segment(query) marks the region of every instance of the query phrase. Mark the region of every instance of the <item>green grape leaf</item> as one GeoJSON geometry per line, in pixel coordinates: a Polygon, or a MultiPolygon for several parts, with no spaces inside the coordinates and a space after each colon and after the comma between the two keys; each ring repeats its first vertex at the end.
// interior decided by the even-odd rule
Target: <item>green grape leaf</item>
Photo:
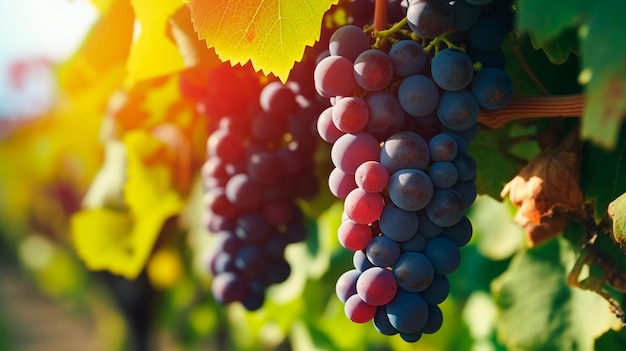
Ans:
{"type": "Polygon", "coordinates": [[[622,194],[608,205],[608,213],[613,222],[613,234],[615,241],[619,243],[623,251],[626,251],[626,193],[622,194]]]}
{"type": "Polygon", "coordinates": [[[572,26],[581,20],[585,12],[590,5],[590,1],[580,0],[556,0],[547,2],[542,0],[520,0],[516,2],[517,12],[517,25],[520,30],[529,32],[534,36],[538,43],[542,43],[555,36],[564,29],[572,26]]]}
{"type": "Polygon", "coordinates": [[[583,122],[582,136],[605,148],[610,149],[614,148],[617,142],[620,126],[626,114],[626,48],[622,45],[617,45],[611,40],[616,34],[623,32],[623,14],[626,10],[626,3],[609,1],[593,7],[588,23],[588,32],[582,37],[581,48],[583,69],[581,76],[583,80],[590,77],[585,89],[587,99],[583,122]]]}
{"type": "MultiPolygon", "coordinates": [[[[586,144],[583,150],[583,155],[581,169],[581,185],[586,198],[593,201],[595,208],[594,212],[597,220],[606,217],[608,204],[621,194],[626,192],[626,166],[624,163],[624,157],[626,157],[626,138],[620,138],[618,145],[611,151],[607,151],[589,143],[586,144]]],[[[626,126],[622,128],[621,133],[626,133],[626,126]]]]}
{"type": "Polygon", "coordinates": [[[620,322],[609,310],[609,303],[597,294],[568,286],[565,277],[569,272],[567,267],[572,267],[575,259],[575,249],[568,246],[566,239],[553,239],[532,249],[518,253],[512,260],[508,269],[492,283],[492,288],[498,309],[499,320],[496,324],[499,338],[508,349],[521,350],[569,350],[592,351],[595,339],[620,322]]]}
{"type": "Polygon", "coordinates": [[[552,64],[562,64],[567,61],[572,53],[576,54],[578,51],[578,38],[576,30],[572,29],[569,29],[562,32],[557,36],[543,41],[538,41],[532,33],[529,35],[532,44],[535,49],[542,49],[552,64]]]}
{"type": "Polygon", "coordinates": [[[230,61],[232,65],[239,64],[243,65],[250,60],[255,70],[261,70],[265,74],[273,73],[285,82],[294,63],[301,60],[306,46],[311,46],[319,39],[323,15],[338,0],[304,0],[300,1],[280,0],[243,0],[239,1],[221,0],[208,1],[204,0],[191,0],[192,21],[200,39],[205,39],[208,47],[213,47],[222,61],[230,61]]]}
{"type": "Polygon", "coordinates": [[[516,159],[502,150],[506,150],[510,144],[509,127],[506,126],[498,131],[481,131],[476,138],[471,142],[469,153],[476,160],[478,172],[477,173],[476,183],[479,194],[484,194],[500,200],[500,193],[504,185],[513,178],[522,165],[519,164],[516,159]]]}

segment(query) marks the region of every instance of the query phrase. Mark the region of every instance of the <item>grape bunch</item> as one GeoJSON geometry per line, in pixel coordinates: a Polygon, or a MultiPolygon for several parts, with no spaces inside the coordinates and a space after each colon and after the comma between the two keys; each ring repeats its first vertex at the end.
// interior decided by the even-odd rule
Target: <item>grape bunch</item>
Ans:
{"type": "Polygon", "coordinates": [[[328,56],[319,61],[314,72],[315,90],[332,103],[317,118],[318,136],[331,145],[330,156],[334,167],[328,178],[328,187],[333,195],[344,201],[344,214],[337,234],[340,245],[353,252],[353,267],[337,279],[336,294],[344,305],[345,315],[354,322],[363,323],[372,320],[376,330],[385,335],[398,335],[407,342],[416,342],[425,334],[435,333],[443,324],[443,315],[439,305],[447,298],[450,288],[448,277],[461,263],[460,249],[470,241],[473,227],[464,212],[476,198],[476,161],[468,154],[468,147],[477,134],[480,109],[496,110],[505,106],[512,97],[513,89],[510,77],[503,69],[503,57],[499,47],[511,27],[510,2],[500,1],[457,0],[453,2],[435,0],[409,2],[406,13],[408,26],[383,39],[391,42],[380,46],[375,34],[354,25],[341,26],[330,36],[328,56]]]}
{"type": "MultiPolygon", "coordinates": [[[[309,199],[315,196],[319,187],[314,165],[314,153],[317,140],[314,127],[320,107],[299,94],[297,84],[284,85],[277,81],[272,81],[257,89],[251,89],[246,93],[250,100],[235,99],[236,95],[226,95],[225,101],[234,101],[238,103],[219,107],[224,101],[210,101],[216,105],[201,104],[205,111],[231,112],[216,120],[214,128],[207,141],[207,158],[202,170],[205,191],[204,196],[206,226],[214,238],[208,259],[208,266],[214,277],[212,281],[212,291],[216,300],[224,304],[239,302],[248,310],[256,310],[264,304],[266,288],[289,278],[290,266],[284,257],[285,248],[290,244],[302,241],[306,238],[303,213],[297,204],[297,199],[309,199]]],[[[244,79],[235,86],[244,87],[244,79]]],[[[230,74],[231,84],[235,78],[230,74]]]]}

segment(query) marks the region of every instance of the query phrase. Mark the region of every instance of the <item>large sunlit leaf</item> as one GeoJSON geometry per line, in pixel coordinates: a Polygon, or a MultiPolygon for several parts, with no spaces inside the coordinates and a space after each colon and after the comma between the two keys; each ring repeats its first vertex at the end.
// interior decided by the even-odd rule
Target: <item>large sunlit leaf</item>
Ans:
{"type": "Polygon", "coordinates": [[[72,221],[72,231],[76,251],[90,270],[107,270],[130,279],[135,279],[145,266],[150,254],[166,220],[180,212],[185,204],[178,193],[172,186],[172,171],[166,161],[164,163],[165,144],[147,132],[139,130],[126,133],[124,141],[127,151],[127,180],[124,190],[124,198],[129,210],[106,208],[87,209],[75,215],[72,221]]]}
{"type": "Polygon", "coordinates": [[[244,0],[240,1],[220,0],[191,0],[192,18],[199,37],[206,40],[208,46],[213,47],[223,62],[228,60],[233,64],[244,64],[250,60],[256,70],[261,70],[266,74],[273,73],[283,81],[287,80],[290,70],[296,61],[300,61],[307,45],[312,46],[319,38],[323,14],[338,0],[304,0],[300,1],[282,0],[244,0]]]}
{"type": "Polygon", "coordinates": [[[165,35],[167,31],[169,18],[184,4],[179,0],[169,0],[159,1],[157,6],[153,0],[132,0],[131,2],[140,26],[140,35],[132,45],[128,62],[129,79],[133,82],[164,75],[181,70],[185,67],[183,58],[174,42],[165,35]]]}

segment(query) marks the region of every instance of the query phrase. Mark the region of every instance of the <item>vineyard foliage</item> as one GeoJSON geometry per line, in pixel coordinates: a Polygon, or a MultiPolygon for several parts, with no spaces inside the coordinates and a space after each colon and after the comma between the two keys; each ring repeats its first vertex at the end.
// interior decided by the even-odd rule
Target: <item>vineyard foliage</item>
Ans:
{"type": "MultiPolygon", "coordinates": [[[[235,106],[245,99],[241,76],[260,84],[272,81],[290,82],[298,64],[317,59],[308,56],[315,42],[329,39],[320,34],[346,23],[351,10],[350,1],[317,0],[207,1],[92,0],[101,16],[74,57],[54,67],[58,83],[58,102],[45,115],[29,120],[0,141],[0,215],[2,240],[41,290],[76,307],[88,306],[107,290],[122,316],[130,306],[149,310],[144,317],[154,334],[167,335],[188,350],[207,348],[241,350],[274,349],[315,350],[414,350],[416,345],[373,332],[372,326],[349,322],[335,293],[336,278],[352,266],[352,254],[336,241],[344,206],[328,190],[327,178],[332,168],[328,146],[318,142],[315,158],[320,190],[316,198],[298,203],[303,212],[308,235],[306,241],[288,246],[285,253],[292,270],[286,282],[270,287],[263,307],[251,313],[238,304],[223,307],[211,296],[211,277],[206,258],[214,239],[203,221],[203,187],[200,170],[206,159],[206,142],[217,118],[188,97],[194,88],[211,79],[215,87],[213,101],[228,100],[235,106]],[[32,245],[49,253],[45,261],[32,261],[32,245]]],[[[626,113],[626,47],[618,44],[626,33],[622,19],[626,4],[615,0],[565,1],[514,0],[515,27],[502,45],[517,100],[529,96],[576,97],[586,102],[578,118],[559,118],[558,113],[542,118],[524,118],[523,112],[499,129],[482,126],[469,151],[477,162],[477,201],[466,211],[475,231],[471,242],[462,249],[462,263],[450,277],[451,295],[441,306],[445,320],[441,329],[417,342],[426,350],[620,350],[626,337],[622,328],[626,270],[626,132],[622,122],[626,113]]],[[[139,332],[127,318],[129,328],[124,337],[110,341],[111,349],[130,349],[139,332]]],[[[529,104],[523,108],[531,114],[537,107],[529,104]]],[[[106,314],[95,312],[105,326],[106,314]]]]}

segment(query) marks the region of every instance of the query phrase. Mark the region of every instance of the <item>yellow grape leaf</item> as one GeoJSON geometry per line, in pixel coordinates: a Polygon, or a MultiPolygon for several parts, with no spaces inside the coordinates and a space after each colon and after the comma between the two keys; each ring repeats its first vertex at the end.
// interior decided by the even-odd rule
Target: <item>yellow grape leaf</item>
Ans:
{"type": "Polygon", "coordinates": [[[183,58],[174,42],[167,35],[169,18],[184,4],[179,0],[163,0],[156,3],[152,0],[130,0],[138,22],[141,28],[139,36],[132,45],[128,62],[129,79],[132,83],[146,79],[165,75],[182,70],[185,66],[183,58]]]}
{"type": "Polygon", "coordinates": [[[214,48],[219,57],[224,61],[228,60],[233,64],[244,64],[250,60],[255,70],[261,70],[265,74],[273,73],[285,82],[294,63],[301,60],[306,46],[311,46],[319,39],[323,15],[337,0],[242,0],[238,1],[224,0],[191,0],[192,20],[199,37],[206,40],[207,45],[214,48]]]}
{"type": "Polygon", "coordinates": [[[139,130],[126,133],[124,137],[124,143],[127,149],[128,168],[127,173],[128,178],[124,190],[124,197],[129,210],[123,211],[107,208],[88,209],[77,213],[72,219],[72,234],[77,253],[82,258],[89,269],[96,270],[107,270],[130,279],[136,278],[146,265],[157,239],[166,220],[182,211],[184,204],[179,194],[172,187],[172,171],[166,162],[162,162],[163,143],[144,130],[139,130]]]}

